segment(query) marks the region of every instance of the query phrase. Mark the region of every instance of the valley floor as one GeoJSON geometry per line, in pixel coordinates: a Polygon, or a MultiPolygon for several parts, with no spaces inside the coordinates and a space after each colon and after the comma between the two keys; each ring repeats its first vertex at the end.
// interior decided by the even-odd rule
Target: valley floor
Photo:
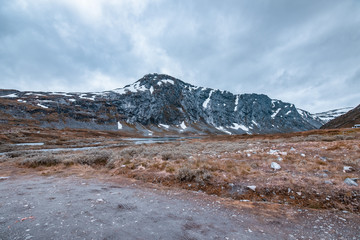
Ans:
{"type": "Polygon", "coordinates": [[[101,132],[81,130],[21,129],[2,129],[0,136],[0,173],[0,210],[6,213],[0,220],[0,234],[6,239],[47,237],[56,232],[58,238],[66,238],[71,235],[82,239],[94,234],[94,239],[105,238],[116,239],[116,233],[124,234],[129,239],[142,239],[149,231],[155,233],[150,239],[165,239],[173,229],[173,239],[301,239],[359,239],[360,207],[360,189],[356,182],[359,178],[360,150],[360,129],[320,130],[288,134],[268,135],[214,136],[195,139],[175,139],[175,141],[136,145],[134,139],[128,139],[113,132],[101,132]],[[80,225],[74,228],[71,219],[77,219],[80,225]],[[35,229],[46,224],[45,231],[41,232],[35,229]],[[93,226],[92,231],[86,227],[89,221],[93,226]]]}

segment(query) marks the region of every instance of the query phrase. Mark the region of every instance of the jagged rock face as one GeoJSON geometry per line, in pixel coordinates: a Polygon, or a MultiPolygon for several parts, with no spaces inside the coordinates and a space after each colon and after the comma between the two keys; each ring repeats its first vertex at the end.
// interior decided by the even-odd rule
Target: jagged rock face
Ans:
{"type": "Polygon", "coordinates": [[[342,128],[350,128],[360,124],[360,105],[358,105],[358,106],[344,114],[328,122],[321,127],[323,129],[342,128]]]}
{"type": "Polygon", "coordinates": [[[133,84],[115,90],[98,93],[63,93],[23,92],[7,90],[0,92],[2,102],[0,110],[4,113],[18,119],[32,120],[43,126],[91,128],[98,129],[132,131],[139,131],[147,135],[157,132],[198,133],[264,133],[287,132],[315,129],[322,125],[321,120],[313,117],[310,113],[301,110],[301,115],[293,104],[271,99],[265,95],[255,94],[247,94],[235,95],[229,92],[193,86],[171,76],[160,74],[148,74],[133,84]]]}

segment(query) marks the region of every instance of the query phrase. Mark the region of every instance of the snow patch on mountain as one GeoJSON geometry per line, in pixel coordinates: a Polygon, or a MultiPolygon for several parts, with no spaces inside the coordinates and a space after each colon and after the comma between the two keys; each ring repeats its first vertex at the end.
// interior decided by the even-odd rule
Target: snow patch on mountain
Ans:
{"type": "Polygon", "coordinates": [[[214,90],[211,90],[207,99],[204,101],[202,106],[204,107],[202,108],[206,108],[204,109],[208,108],[209,103],[211,99],[211,95],[213,94],[214,90]]]}
{"type": "Polygon", "coordinates": [[[159,124],[159,126],[164,128],[169,129],[170,126],[165,124],[159,124]]]}
{"type": "Polygon", "coordinates": [[[224,128],[225,127],[219,126],[218,127],[214,127],[217,129],[230,135],[232,135],[232,133],[224,128]]]}
{"type": "Polygon", "coordinates": [[[180,126],[182,129],[186,129],[187,128],[184,121],[180,124],[180,126]]]}
{"type": "Polygon", "coordinates": [[[229,127],[236,130],[237,130],[241,129],[246,132],[249,132],[249,128],[242,124],[234,123],[233,122],[232,126],[229,127]]]}
{"type": "Polygon", "coordinates": [[[320,119],[325,123],[326,123],[344,114],[353,109],[353,107],[345,107],[343,108],[335,109],[323,112],[313,114],[314,116],[319,118],[320,119]]]}
{"type": "Polygon", "coordinates": [[[235,103],[234,112],[238,111],[237,110],[238,105],[239,101],[239,95],[236,95],[235,103]]]}
{"type": "Polygon", "coordinates": [[[271,118],[273,118],[274,119],[280,111],[281,109],[282,108],[278,108],[271,116],[271,118]]]}
{"type": "Polygon", "coordinates": [[[17,98],[18,97],[17,94],[12,93],[14,94],[4,95],[6,96],[1,96],[1,98],[17,98]]]}
{"type": "Polygon", "coordinates": [[[174,85],[175,84],[173,80],[167,79],[163,79],[165,80],[161,80],[156,84],[160,86],[163,84],[167,84],[168,83],[174,85]]]}

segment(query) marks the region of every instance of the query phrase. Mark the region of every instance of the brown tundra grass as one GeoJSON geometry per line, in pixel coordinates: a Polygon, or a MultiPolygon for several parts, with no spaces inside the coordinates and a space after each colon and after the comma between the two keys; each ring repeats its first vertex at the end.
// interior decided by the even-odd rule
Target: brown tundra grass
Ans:
{"type": "Polygon", "coordinates": [[[196,140],[180,142],[144,145],[86,151],[45,153],[37,152],[15,152],[1,157],[1,162],[11,162],[22,166],[36,168],[40,166],[50,168],[54,166],[66,168],[78,166],[90,167],[104,170],[113,175],[119,174],[145,181],[180,187],[195,190],[202,190],[209,193],[240,199],[248,199],[256,201],[266,201],[318,208],[329,208],[344,209],[360,213],[359,187],[348,186],[343,182],[347,178],[359,178],[360,150],[360,131],[342,132],[319,132],[312,134],[301,133],[280,135],[215,137],[211,139],[196,140]],[[270,168],[272,162],[280,163],[281,169],[276,171],[270,168]],[[345,165],[351,167],[352,171],[344,172],[345,165]],[[256,186],[256,191],[248,190],[250,185],[256,186]]]}

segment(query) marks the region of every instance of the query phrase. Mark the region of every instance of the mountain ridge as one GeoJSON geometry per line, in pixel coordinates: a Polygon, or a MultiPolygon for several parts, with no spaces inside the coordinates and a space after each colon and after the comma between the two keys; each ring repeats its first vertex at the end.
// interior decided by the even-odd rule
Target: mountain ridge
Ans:
{"type": "MultiPolygon", "coordinates": [[[[84,128],[108,130],[118,130],[141,133],[143,135],[152,135],[152,133],[164,132],[181,134],[185,133],[194,134],[242,134],[271,133],[301,131],[319,128],[322,124],[321,120],[301,109],[301,115],[293,104],[288,103],[273,99],[263,94],[234,94],[228,91],[195,86],[168,75],[162,74],[148,74],[137,81],[122,88],[101,92],[74,93],[48,92],[23,92],[15,90],[0,90],[2,102],[9,104],[13,107],[1,105],[0,111],[13,120],[26,120],[45,127],[69,128],[84,128]]],[[[7,119],[0,119],[3,123],[7,119]]]]}
{"type": "Polygon", "coordinates": [[[344,114],[343,114],[334,119],[333,119],[322,126],[321,129],[343,128],[347,128],[354,127],[355,124],[360,124],[360,105],[357,106],[344,114]]]}

